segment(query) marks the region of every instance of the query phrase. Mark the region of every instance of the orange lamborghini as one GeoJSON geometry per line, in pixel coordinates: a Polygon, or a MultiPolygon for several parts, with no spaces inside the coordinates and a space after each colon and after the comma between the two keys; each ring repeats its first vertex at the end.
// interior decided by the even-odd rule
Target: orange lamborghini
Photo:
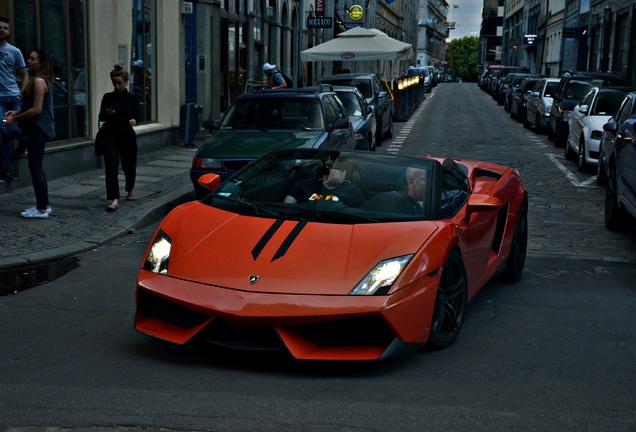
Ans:
{"type": "Polygon", "coordinates": [[[528,196],[517,170],[485,162],[420,157],[403,157],[365,152],[307,149],[270,152],[222,183],[216,174],[203,175],[199,183],[211,191],[203,200],[177,206],[161,223],[147,249],[137,280],[135,330],[179,345],[195,339],[234,348],[260,350],[285,350],[297,359],[352,360],[377,360],[409,347],[445,348],[455,342],[463,325],[468,301],[491,279],[498,275],[514,282],[521,277],[526,257],[528,196]]]}

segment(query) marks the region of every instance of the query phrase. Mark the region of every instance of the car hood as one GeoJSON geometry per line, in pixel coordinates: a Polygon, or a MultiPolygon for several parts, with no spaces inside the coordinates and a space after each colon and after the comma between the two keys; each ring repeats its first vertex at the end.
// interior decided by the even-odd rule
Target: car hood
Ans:
{"type": "Polygon", "coordinates": [[[163,222],[160,229],[172,239],[172,246],[168,268],[168,276],[205,284],[252,292],[336,295],[346,295],[378,262],[389,258],[416,253],[439,227],[433,222],[372,223],[366,224],[334,224],[275,219],[240,215],[211,207],[198,201],[177,207],[163,222]]]}
{"type": "Polygon", "coordinates": [[[292,130],[288,131],[256,130],[233,130],[231,131],[219,131],[203,143],[197,153],[197,157],[212,158],[236,158],[247,157],[252,158],[260,156],[274,150],[282,150],[306,147],[310,148],[318,146],[326,137],[326,131],[310,131],[292,130]]]}

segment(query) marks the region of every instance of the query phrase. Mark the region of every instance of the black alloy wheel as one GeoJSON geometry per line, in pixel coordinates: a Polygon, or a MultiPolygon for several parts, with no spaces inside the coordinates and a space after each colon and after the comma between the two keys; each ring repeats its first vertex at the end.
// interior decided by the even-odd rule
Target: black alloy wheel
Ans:
{"type": "Polygon", "coordinates": [[[521,278],[524,267],[527,254],[528,236],[528,231],[527,206],[524,202],[520,207],[518,211],[510,251],[505,269],[501,276],[502,279],[509,282],[516,282],[521,278]]]}
{"type": "Polygon", "coordinates": [[[616,167],[612,165],[609,167],[608,180],[608,184],[606,189],[605,206],[605,224],[607,228],[613,231],[624,231],[630,228],[633,224],[629,215],[624,209],[619,206],[618,201],[617,188],[616,167]]]}
{"type": "Polygon", "coordinates": [[[601,186],[605,187],[608,183],[608,176],[605,170],[605,166],[603,162],[603,141],[601,141],[599,152],[599,158],[597,166],[597,178],[596,182],[597,186],[601,186]]]}
{"type": "Polygon", "coordinates": [[[465,268],[461,257],[458,251],[453,248],[446,260],[437,291],[430,332],[426,347],[435,350],[446,348],[453,344],[457,338],[463,325],[467,306],[467,278],[465,268]]]}

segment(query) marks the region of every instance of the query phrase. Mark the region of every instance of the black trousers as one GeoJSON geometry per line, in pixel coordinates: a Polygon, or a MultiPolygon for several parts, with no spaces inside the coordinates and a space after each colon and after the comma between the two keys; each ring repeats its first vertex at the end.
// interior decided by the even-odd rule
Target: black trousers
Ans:
{"type": "Polygon", "coordinates": [[[136,149],[124,148],[117,145],[106,145],[104,151],[105,172],[107,199],[110,200],[119,199],[120,195],[118,178],[119,172],[119,163],[120,159],[125,178],[125,191],[128,192],[134,188],[136,177],[137,153],[136,149]]]}
{"type": "Polygon", "coordinates": [[[36,198],[36,207],[40,210],[45,210],[49,204],[48,187],[47,179],[43,169],[43,161],[46,145],[48,138],[44,132],[37,126],[32,126],[26,133],[29,139],[28,144],[28,165],[36,198]]]}

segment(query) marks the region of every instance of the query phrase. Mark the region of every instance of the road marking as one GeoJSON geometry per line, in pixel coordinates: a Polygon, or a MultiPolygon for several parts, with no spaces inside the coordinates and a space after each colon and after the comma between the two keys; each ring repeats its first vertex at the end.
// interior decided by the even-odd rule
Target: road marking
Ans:
{"type": "Polygon", "coordinates": [[[589,187],[596,179],[596,174],[590,178],[583,181],[579,181],[575,175],[557,159],[559,157],[551,153],[546,153],[546,155],[555,165],[568,179],[575,187],[589,187]]]}

